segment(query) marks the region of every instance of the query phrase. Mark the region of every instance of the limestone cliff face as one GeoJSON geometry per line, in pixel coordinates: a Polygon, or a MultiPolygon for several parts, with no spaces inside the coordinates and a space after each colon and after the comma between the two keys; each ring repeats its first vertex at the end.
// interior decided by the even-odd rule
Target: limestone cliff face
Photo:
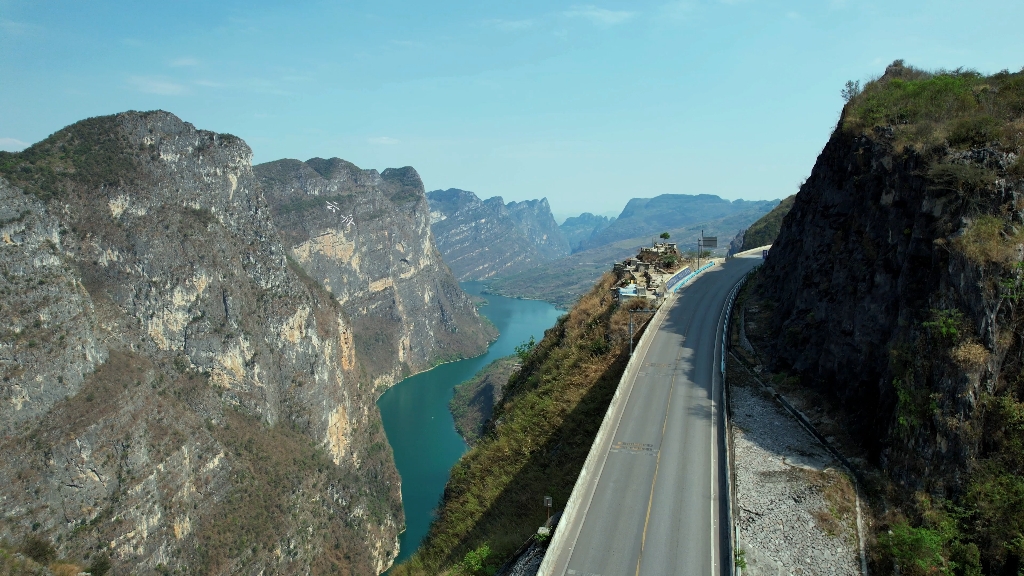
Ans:
{"type": "Polygon", "coordinates": [[[570,251],[568,241],[563,235],[552,214],[547,198],[537,200],[529,200],[517,202],[509,202],[505,207],[518,228],[537,248],[542,257],[549,260],[554,260],[569,255],[570,251]]]}
{"type": "MultiPolygon", "coordinates": [[[[31,532],[57,542],[62,556],[83,559],[96,554],[109,555],[119,573],[155,573],[161,567],[214,574],[257,573],[378,573],[391,564],[403,520],[398,479],[374,403],[377,390],[362,377],[368,363],[359,357],[358,322],[289,261],[266,199],[250,165],[251,151],[239,138],[199,130],[166,112],[127,113],[78,122],[20,153],[0,153],[0,288],[4,296],[0,364],[2,374],[0,492],[0,536],[14,541],[31,532]]],[[[349,301],[390,281],[381,275],[348,290],[349,301]]],[[[410,260],[411,274],[431,264],[425,260],[410,260]]]]}
{"type": "Polygon", "coordinates": [[[541,263],[567,256],[570,252],[568,243],[555,222],[546,199],[505,203],[500,196],[481,201],[474,193],[456,189],[431,191],[427,195],[430,203],[432,232],[444,258],[459,280],[479,280],[510,275],[530,269],[541,263]]]}
{"type": "Polygon", "coordinates": [[[1008,172],[1017,155],[985,147],[963,150],[938,147],[926,153],[894,147],[892,130],[880,129],[867,136],[838,128],[822,152],[808,180],[801,188],[762,270],[760,288],[772,303],[773,354],[777,367],[793,368],[809,384],[833,393],[852,414],[873,453],[899,483],[908,488],[956,495],[973,460],[979,456],[982,442],[981,396],[1002,390],[1020,371],[1020,325],[1014,321],[1015,302],[1003,290],[1000,278],[1009,264],[1020,259],[1021,246],[998,225],[989,239],[977,236],[995,215],[1021,227],[1024,184],[1008,172]],[[994,261],[984,250],[1002,250],[994,261]],[[994,248],[977,248],[990,242],[994,248]]]}
{"type": "Polygon", "coordinates": [[[591,237],[608,227],[611,223],[615,221],[615,217],[610,218],[606,216],[597,216],[588,212],[584,212],[580,216],[567,218],[559,227],[569,242],[571,249],[574,253],[582,249],[582,246],[588,242],[591,237]]]}
{"type": "Polygon", "coordinates": [[[414,169],[363,170],[343,160],[314,158],[308,161],[282,160],[255,166],[254,171],[262,183],[275,221],[292,257],[313,280],[334,296],[353,324],[356,350],[366,376],[379,388],[387,387],[410,373],[422,371],[439,362],[481,354],[496,335],[492,326],[481,319],[471,299],[462,291],[434,244],[430,229],[430,215],[421,180],[414,169]]]}

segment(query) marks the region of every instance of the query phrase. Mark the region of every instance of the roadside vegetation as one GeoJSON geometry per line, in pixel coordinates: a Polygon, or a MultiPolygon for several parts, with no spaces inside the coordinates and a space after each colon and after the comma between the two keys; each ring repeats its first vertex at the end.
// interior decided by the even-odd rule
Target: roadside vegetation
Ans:
{"type": "Polygon", "coordinates": [[[420,549],[404,564],[391,570],[394,575],[451,574],[491,574],[537,532],[547,519],[543,496],[553,496],[555,512],[565,505],[628,360],[628,312],[611,297],[614,276],[606,273],[592,289],[535,344],[522,346],[516,351],[523,367],[512,375],[480,441],[455,465],[430,531],[420,549]]]}

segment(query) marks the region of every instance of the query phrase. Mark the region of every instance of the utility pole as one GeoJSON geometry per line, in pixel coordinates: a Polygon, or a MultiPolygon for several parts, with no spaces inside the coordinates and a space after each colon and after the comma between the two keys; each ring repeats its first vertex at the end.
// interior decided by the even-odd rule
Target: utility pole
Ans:
{"type": "Polygon", "coordinates": [[[658,310],[654,309],[648,309],[632,310],[632,309],[628,311],[629,315],[629,356],[632,356],[633,350],[633,313],[654,313],[658,310]]]}
{"type": "Polygon", "coordinates": [[[698,248],[697,253],[697,265],[696,269],[700,269],[700,261],[701,253],[703,245],[703,230],[702,230],[699,238],[698,236],[697,245],[698,248]]]}

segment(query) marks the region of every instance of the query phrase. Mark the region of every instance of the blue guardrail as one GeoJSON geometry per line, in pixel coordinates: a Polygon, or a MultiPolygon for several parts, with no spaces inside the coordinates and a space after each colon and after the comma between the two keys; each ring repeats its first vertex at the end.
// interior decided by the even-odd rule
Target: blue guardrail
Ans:
{"type": "Polygon", "coordinates": [[[689,271],[689,267],[685,268],[670,279],[667,285],[670,292],[675,292],[689,281],[693,279],[696,275],[714,265],[715,261],[712,261],[695,271],[689,273],[680,280],[677,280],[678,277],[689,271]]]}

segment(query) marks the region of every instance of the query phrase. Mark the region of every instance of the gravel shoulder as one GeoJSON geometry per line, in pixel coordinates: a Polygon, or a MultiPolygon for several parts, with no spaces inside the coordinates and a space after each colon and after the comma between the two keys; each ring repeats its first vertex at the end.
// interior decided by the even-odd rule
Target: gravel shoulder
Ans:
{"type": "Polygon", "coordinates": [[[780,405],[772,398],[740,363],[730,357],[727,376],[732,414],[731,440],[733,445],[734,479],[738,508],[734,511],[739,532],[738,563],[744,575],[829,575],[856,576],[860,574],[854,485],[841,465],[780,405]]]}

